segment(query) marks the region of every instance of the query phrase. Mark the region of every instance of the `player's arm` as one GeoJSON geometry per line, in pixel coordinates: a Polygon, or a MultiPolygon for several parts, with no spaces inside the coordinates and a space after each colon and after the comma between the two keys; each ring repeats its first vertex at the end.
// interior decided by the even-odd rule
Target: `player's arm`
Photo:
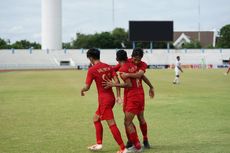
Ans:
{"type": "Polygon", "coordinates": [[[85,86],[81,89],[81,96],[84,96],[85,94],[85,92],[89,90],[93,80],[93,75],[89,69],[87,74],[85,86]]]}
{"type": "Polygon", "coordinates": [[[132,84],[130,79],[125,79],[124,83],[113,82],[112,80],[108,80],[104,82],[103,83],[104,88],[116,87],[123,88],[128,88],[132,87],[132,84]]]}
{"type": "Polygon", "coordinates": [[[85,85],[81,90],[81,96],[84,96],[86,91],[88,91],[90,89],[90,85],[89,84],[85,84],[85,85]]]}
{"type": "Polygon", "coordinates": [[[146,71],[140,70],[138,72],[134,73],[126,73],[122,74],[124,75],[124,78],[139,78],[143,77],[143,76],[145,72],[146,71]]]}
{"type": "Polygon", "coordinates": [[[182,68],[180,67],[182,66],[177,66],[178,69],[182,72],[183,72],[182,68]]]}
{"type": "MultiPolygon", "coordinates": [[[[120,94],[120,92],[121,91],[120,87],[116,87],[117,98],[118,97],[122,96],[120,94]]],[[[117,76],[114,76],[113,79],[115,83],[119,84],[120,82],[117,76]]]]}
{"type": "Polygon", "coordinates": [[[118,65],[112,67],[112,69],[116,72],[120,69],[121,65],[120,64],[116,64],[118,65]]]}
{"type": "Polygon", "coordinates": [[[138,79],[143,77],[144,74],[146,70],[147,66],[148,65],[144,62],[141,62],[139,65],[139,71],[135,73],[127,73],[125,74],[125,78],[136,78],[134,79],[138,78],[138,79]]]}
{"type": "Polygon", "coordinates": [[[149,94],[150,98],[154,98],[155,93],[154,92],[154,88],[150,81],[149,80],[144,74],[142,78],[143,80],[149,87],[149,94]]]}

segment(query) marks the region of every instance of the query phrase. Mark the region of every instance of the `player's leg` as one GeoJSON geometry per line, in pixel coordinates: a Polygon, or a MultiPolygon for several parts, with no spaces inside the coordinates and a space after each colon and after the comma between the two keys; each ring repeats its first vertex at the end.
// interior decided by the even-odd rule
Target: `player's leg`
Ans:
{"type": "Polygon", "coordinates": [[[133,145],[130,139],[129,132],[127,127],[125,127],[125,130],[127,138],[126,148],[129,148],[133,146],[133,145]]]}
{"type": "Polygon", "coordinates": [[[173,84],[175,84],[179,83],[179,71],[176,70],[175,73],[175,78],[173,82],[173,84]]]}
{"type": "Polygon", "coordinates": [[[176,84],[177,80],[178,79],[176,74],[175,73],[175,78],[173,82],[173,84],[176,84]]]}
{"type": "Polygon", "coordinates": [[[102,148],[103,131],[103,127],[101,123],[100,117],[96,112],[93,118],[95,128],[96,132],[96,144],[89,147],[87,148],[90,150],[96,151],[97,150],[101,150],[102,148]]]}
{"type": "Polygon", "coordinates": [[[230,71],[230,67],[229,67],[226,73],[227,75],[230,71]]]}
{"type": "Polygon", "coordinates": [[[119,149],[118,153],[123,153],[125,150],[125,146],[121,136],[121,134],[118,128],[117,127],[116,123],[113,117],[113,114],[112,109],[106,109],[104,113],[103,112],[103,117],[104,117],[107,123],[114,138],[117,143],[120,147],[120,151],[119,149]]]}
{"type": "Polygon", "coordinates": [[[176,74],[176,79],[177,77],[176,82],[178,85],[179,81],[179,72],[177,76],[176,74]]]}
{"type": "Polygon", "coordinates": [[[150,147],[150,145],[148,139],[147,132],[148,128],[147,127],[147,123],[144,117],[144,112],[142,111],[141,113],[137,115],[139,121],[140,127],[143,137],[143,143],[145,148],[149,149],[150,147]]]}
{"type": "Polygon", "coordinates": [[[178,84],[179,82],[179,75],[178,73],[175,77],[174,82],[173,80],[173,84],[178,84]]]}
{"type": "Polygon", "coordinates": [[[130,140],[135,147],[135,149],[140,150],[141,148],[140,142],[135,128],[133,122],[133,120],[135,116],[135,114],[129,112],[125,112],[125,126],[128,132],[128,135],[130,140]]]}
{"type": "MultiPolygon", "coordinates": [[[[128,128],[125,127],[125,129],[126,135],[128,140],[126,144],[126,148],[129,148],[133,146],[133,144],[131,140],[130,139],[128,128]]],[[[136,128],[134,124],[132,123],[133,126],[136,132],[136,128]]]]}

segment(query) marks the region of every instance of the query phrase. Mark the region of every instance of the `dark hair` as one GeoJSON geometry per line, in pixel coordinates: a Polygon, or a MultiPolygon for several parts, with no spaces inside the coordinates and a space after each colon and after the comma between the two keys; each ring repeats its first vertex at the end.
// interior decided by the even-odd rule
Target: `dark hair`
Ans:
{"type": "Polygon", "coordinates": [[[144,53],[143,50],[144,49],[138,48],[134,48],[131,56],[133,57],[137,57],[137,56],[141,58],[142,58],[144,53]]]}
{"type": "Polygon", "coordinates": [[[99,50],[95,48],[92,48],[88,50],[87,53],[87,58],[92,58],[96,60],[100,59],[100,51],[99,50]]]}
{"type": "Polygon", "coordinates": [[[118,50],[116,54],[116,60],[119,61],[126,61],[127,59],[127,54],[125,50],[118,50]]]}

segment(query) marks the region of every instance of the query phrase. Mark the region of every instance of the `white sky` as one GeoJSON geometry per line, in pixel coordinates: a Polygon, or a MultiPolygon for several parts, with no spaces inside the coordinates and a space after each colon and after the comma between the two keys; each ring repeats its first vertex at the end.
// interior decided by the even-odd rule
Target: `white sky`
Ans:
{"type": "MultiPolygon", "coordinates": [[[[199,0],[114,0],[115,4],[115,22],[113,27],[112,12],[112,0],[62,0],[63,20],[62,18],[63,34],[63,42],[68,42],[76,36],[74,35],[78,32],[86,34],[105,31],[111,31],[116,27],[120,27],[128,29],[128,20],[174,20],[174,31],[191,31],[198,30],[199,16],[198,10],[199,0]]],[[[0,5],[0,38],[9,39],[13,42],[24,39],[31,41],[41,42],[41,0],[1,0],[0,5]]],[[[201,30],[206,31],[214,30],[214,29],[218,30],[223,26],[230,23],[230,0],[200,0],[200,18],[201,30]]]]}

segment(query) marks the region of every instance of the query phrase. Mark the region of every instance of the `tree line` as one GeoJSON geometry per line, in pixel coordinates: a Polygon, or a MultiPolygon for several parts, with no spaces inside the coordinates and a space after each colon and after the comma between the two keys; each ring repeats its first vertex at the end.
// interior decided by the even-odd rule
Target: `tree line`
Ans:
{"type": "MultiPolygon", "coordinates": [[[[73,41],[67,43],[63,43],[63,48],[69,49],[90,48],[94,47],[96,48],[105,49],[124,48],[128,48],[126,49],[132,48],[132,42],[129,41],[128,36],[128,31],[124,31],[126,30],[122,28],[116,28],[111,32],[104,32],[92,34],[86,34],[78,33],[76,34],[76,38],[72,40],[73,41]]],[[[10,40],[5,40],[1,38],[0,39],[0,49],[9,49],[13,48],[16,49],[27,49],[31,48],[36,49],[41,49],[41,44],[40,44],[36,42],[31,42],[27,40],[23,40],[17,41],[11,45],[10,40]]],[[[219,32],[219,36],[217,40],[217,43],[216,48],[230,48],[230,24],[222,27],[219,32]]],[[[182,48],[201,48],[201,44],[197,41],[194,41],[190,43],[185,43],[182,48]]],[[[167,43],[165,42],[153,42],[153,46],[152,47],[156,49],[160,48],[162,49],[167,48],[167,43]]],[[[138,42],[134,45],[137,47],[146,48],[150,48],[150,43],[148,42],[138,42]]],[[[174,47],[171,41],[170,44],[170,48],[174,48],[174,47]]],[[[214,48],[211,46],[207,46],[207,48],[214,48]]]]}

